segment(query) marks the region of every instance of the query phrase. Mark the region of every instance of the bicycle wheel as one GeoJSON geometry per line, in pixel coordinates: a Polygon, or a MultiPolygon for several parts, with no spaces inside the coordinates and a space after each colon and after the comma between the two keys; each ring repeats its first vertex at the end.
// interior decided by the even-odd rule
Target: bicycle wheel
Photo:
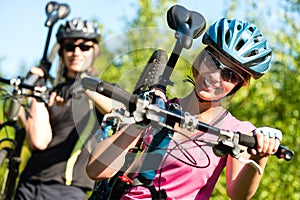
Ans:
{"type": "Polygon", "coordinates": [[[4,160],[7,156],[8,154],[8,150],[4,148],[0,150],[0,165],[1,167],[4,160]]]}
{"type": "Polygon", "coordinates": [[[0,182],[0,186],[1,190],[0,193],[1,194],[0,196],[2,200],[4,197],[4,192],[7,179],[8,171],[9,173],[8,168],[8,161],[7,163],[8,150],[5,148],[4,148],[0,150],[0,175],[1,173],[0,182]]]}
{"type": "Polygon", "coordinates": [[[136,84],[134,89],[133,94],[138,94],[141,92],[149,90],[152,86],[159,83],[159,79],[165,68],[168,60],[168,57],[166,51],[159,49],[155,51],[154,51],[152,55],[148,61],[136,84]]]}
{"type": "Polygon", "coordinates": [[[9,142],[8,143],[6,148],[2,148],[6,150],[6,154],[3,150],[3,154],[4,158],[0,169],[2,170],[1,173],[2,174],[0,182],[1,186],[1,199],[5,200],[9,200],[13,199],[14,193],[14,192],[19,174],[19,168],[21,161],[20,154],[21,156],[21,151],[25,137],[25,130],[23,127],[22,129],[18,129],[15,133],[15,137],[14,139],[8,138],[3,139],[2,142],[5,141],[9,142]]]}

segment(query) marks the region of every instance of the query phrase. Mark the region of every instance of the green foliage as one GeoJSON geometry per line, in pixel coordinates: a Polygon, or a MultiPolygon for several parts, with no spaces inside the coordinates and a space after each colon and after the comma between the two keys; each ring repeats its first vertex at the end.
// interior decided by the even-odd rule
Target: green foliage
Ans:
{"type": "MultiPolygon", "coordinates": [[[[97,64],[101,79],[108,81],[117,83],[128,91],[133,91],[135,85],[149,58],[156,49],[163,49],[170,56],[176,41],[174,34],[176,32],[167,27],[166,16],[166,12],[173,3],[169,1],[161,0],[155,1],[138,1],[138,8],[137,15],[133,20],[125,22],[128,26],[127,30],[120,34],[114,35],[101,43],[102,50],[102,56],[97,60],[97,64]]],[[[176,83],[181,82],[189,72],[191,65],[189,58],[181,57],[176,68],[176,72],[172,75],[171,80],[176,83]]],[[[190,85],[184,87],[180,84],[170,88],[170,95],[177,96],[182,96],[188,92],[187,88],[191,88],[190,85]]]]}
{"type": "MultiPolygon", "coordinates": [[[[288,199],[295,200],[300,199],[300,167],[300,150],[299,111],[298,103],[300,102],[299,92],[300,84],[299,68],[300,64],[299,23],[299,16],[300,4],[299,0],[290,0],[283,2],[275,2],[271,4],[267,1],[239,1],[233,0],[227,5],[228,9],[225,13],[226,17],[239,17],[244,18],[256,24],[264,34],[273,50],[272,69],[261,79],[252,81],[249,88],[244,88],[235,95],[229,108],[236,117],[242,120],[250,121],[258,127],[267,126],[278,128],[284,132],[283,144],[295,151],[295,158],[289,162],[270,157],[258,190],[253,199],[288,199]],[[281,9],[277,14],[274,21],[274,8],[272,4],[277,4],[281,9]]],[[[166,18],[166,10],[177,1],[168,1],[164,0],[148,1],[139,0],[136,5],[138,12],[133,20],[125,20],[126,28],[123,33],[114,35],[102,41],[100,45],[102,54],[96,61],[97,70],[100,78],[106,81],[117,83],[128,91],[132,91],[142,71],[153,51],[159,48],[165,49],[169,56],[175,43],[174,32],[167,27],[166,18]]],[[[188,83],[182,84],[185,75],[190,74],[190,67],[196,53],[202,48],[198,45],[194,45],[193,49],[183,51],[171,79],[175,82],[174,86],[168,88],[169,97],[177,96],[181,97],[188,93],[192,87],[188,83]]],[[[226,192],[225,172],[223,172],[211,197],[218,200],[227,199],[226,192]]],[[[29,154],[25,149],[25,155],[29,154]]]]}
{"type": "MultiPolygon", "coordinates": [[[[258,127],[263,126],[270,126],[282,130],[283,134],[283,144],[294,151],[295,155],[292,161],[287,162],[272,156],[269,160],[260,185],[253,199],[291,199],[295,200],[300,198],[300,189],[299,184],[300,172],[299,167],[300,155],[299,157],[300,132],[298,128],[300,122],[298,105],[300,101],[299,92],[300,83],[299,70],[300,63],[299,58],[300,49],[299,36],[299,1],[290,1],[286,4],[277,3],[281,8],[281,15],[276,16],[277,19],[270,20],[275,9],[265,1],[247,1],[248,9],[252,12],[246,12],[244,17],[253,22],[261,29],[268,41],[269,46],[273,49],[273,58],[271,70],[261,79],[252,81],[250,87],[241,91],[235,97],[230,108],[237,118],[250,121],[258,127]],[[247,102],[244,101],[246,96],[247,102]]],[[[225,176],[223,173],[214,193],[215,199],[222,199],[223,188],[225,187],[225,176]]],[[[242,5],[240,4],[235,6],[235,10],[231,10],[232,15],[242,10],[242,5]]]]}

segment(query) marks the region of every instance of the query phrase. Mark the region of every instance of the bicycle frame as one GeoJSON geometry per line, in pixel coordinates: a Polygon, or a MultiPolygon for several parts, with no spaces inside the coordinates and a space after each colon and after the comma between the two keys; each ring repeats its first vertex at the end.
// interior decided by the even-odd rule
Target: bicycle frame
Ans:
{"type": "Polygon", "coordinates": [[[18,176],[19,176],[19,168],[21,161],[21,157],[20,159],[22,147],[25,139],[25,130],[23,126],[19,126],[18,122],[19,116],[19,110],[22,104],[21,100],[23,96],[32,96],[38,98],[43,98],[43,96],[46,91],[46,87],[36,87],[22,83],[22,81],[20,78],[6,79],[0,78],[0,82],[7,84],[14,87],[14,89],[11,95],[7,95],[11,98],[11,102],[7,116],[7,121],[6,121],[0,125],[0,130],[7,127],[12,127],[14,130],[14,138],[5,138],[1,140],[2,142],[6,141],[10,141],[14,145],[11,147],[3,148],[0,152],[0,156],[2,160],[0,163],[6,158],[8,159],[8,173],[5,181],[2,186],[1,195],[2,199],[7,200],[11,200],[13,196],[18,176]],[[36,92],[36,94],[28,94],[27,90],[26,93],[24,89],[36,92]]]}
{"type": "Polygon", "coordinates": [[[25,136],[25,130],[24,128],[20,128],[17,126],[17,122],[14,124],[6,124],[2,127],[9,126],[10,126],[14,127],[15,131],[15,138],[13,139],[16,146],[13,148],[6,148],[5,150],[7,154],[8,162],[8,173],[5,181],[2,186],[3,187],[2,192],[4,193],[1,193],[3,199],[8,200],[12,199],[17,179],[19,175],[19,168],[21,161],[21,150],[24,142],[25,136]]]}
{"type": "MultiPolygon", "coordinates": [[[[25,132],[24,128],[20,128],[17,124],[19,111],[21,105],[21,101],[22,95],[29,95],[30,97],[30,92],[44,93],[46,90],[43,91],[38,88],[33,86],[39,81],[40,77],[36,75],[29,72],[24,80],[19,79],[13,79],[11,80],[0,78],[0,82],[10,85],[14,86],[14,89],[8,115],[8,120],[0,126],[2,128],[8,126],[14,127],[15,131],[15,137],[13,140],[15,144],[14,148],[9,148],[1,150],[3,159],[7,157],[9,161],[8,166],[9,173],[8,173],[6,181],[4,185],[3,194],[3,199],[8,200],[12,199],[17,179],[19,175],[19,166],[21,161],[20,156],[25,137],[25,132]]],[[[52,1],[46,4],[46,12],[47,18],[45,24],[45,26],[49,28],[48,31],[44,49],[43,56],[39,64],[39,68],[43,69],[46,74],[45,77],[47,77],[51,67],[51,63],[48,59],[47,55],[51,36],[54,24],[60,19],[67,17],[70,11],[68,4],[60,4],[54,1],[52,1]]],[[[38,96],[39,99],[42,96],[38,96]]]]}

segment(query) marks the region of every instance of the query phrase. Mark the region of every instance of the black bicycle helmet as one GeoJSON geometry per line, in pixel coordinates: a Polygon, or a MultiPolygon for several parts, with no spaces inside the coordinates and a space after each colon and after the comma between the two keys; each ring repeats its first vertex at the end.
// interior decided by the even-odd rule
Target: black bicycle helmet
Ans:
{"type": "Polygon", "coordinates": [[[100,31],[98,28],[97,24],[78,18],[73,18],[75,19],[66,22],[65,25],[60,25],[56,35],[57,39],[57,42],[61,44],[65,38],[80,38],[93,40],[97,43],[99,42],[100,38],[100,31]]]}
{"type": "Polygon", "coordinates": [[[203,37],[202,42],[213,48],[230,59],[233,59],[239,66],[243,70],[250,74],[254,79],[258,79],[270,69],[270,63],[272,51],[266,44],[266,39],[262,35],[259,29],[253,24],[236,19],[232,20],[222,18],[209,27],[203,37]]]}

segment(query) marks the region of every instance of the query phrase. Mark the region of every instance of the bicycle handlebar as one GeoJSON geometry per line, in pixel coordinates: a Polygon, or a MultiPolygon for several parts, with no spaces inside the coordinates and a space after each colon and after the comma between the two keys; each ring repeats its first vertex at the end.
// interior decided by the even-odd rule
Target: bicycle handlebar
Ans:
{"type": "Polygon", "coordinates": [[[130,113],[134,111],[136,108],[136,104],[138,97],[138,95],[133,95],[128,92],[120,87],[118,85],[109,83],[97,78],[91,77],[84,77],[81,81],[81,83],[84,89],[88,89],[92,91],[95,91],[106,96],[118,101],[122,102],[130,113]]]}
{"type": "MultiPolygon", "coordinates": [[[[187,114],[180,111],[173,112],[169,110],[165,110],[161,109],[157,106],[151,104],[147,106],[147,110],[139,111],[137,110],[141,108],[140,104],[146,104],[143,99],[139,98],[139,95],[131,94],[118,86],[93,77],[85,77],[81,80],[82,88],[91,90],[95,91],[103,95],[123,103],[132,115],[135,112],[141,112],[143,118],[146,116],[146,118],[152,120],[159,121],[159,117],[163,115],[166,116],[165,124],[185,121],[185,115],[187,114]]],[[[248,135],[242,134],[238,132],[234,132],[223,130],[217,128],[202,122],[193,120],[188,120],[185,125],[189,126],[193,128],[219,136],[223,136],[225,140],[229,139],[236,142],[241,145],[251,148],[256,148],[256,141],[255,137],[248,135]]],[[[279,159],[282,158],[288,161],[292,159],[294,152],[288,149],[287,147],[280,145],[277,151],[274,155],[278,157],[279,159]]],[[[139,118],[134,118],[135,123],[141,122],[143,119],[139,118]]],[[[140,116],[138,113],[136,116],[140,116]]]]}
{"type": "Polygon", "coordinates": [[[13,123],[17,121],[19,117],[19,110],[22,104],[21,101],[21,96],[31,96],[43,101],[45,101],[45,95],[47,91],[47,87],[45,86],[42,87],[34,86],[23,83],[24,80],[20,78],[5,79],[0,77],[0,82],[4,83],[13,87],[14,89],[11,95],[10,94],[11,99],[9,108],[9,112],[7,114],[7,121],[5,125],[15,124],[13,123]],[[31,94],[30,94],[26,91],[30,91],[33,93],[31,94]]]}
{"type": "Polygon", "coordinates": [[[46,87],[44,85],[43,87],[30,85],[25,83],[23,83],[21,78],[17,78],[7,79],[0,77],[0,82],[1,82],[14,87],[20,89],[26,89],[30,90],[34,92],[42,92],[46,91],[46,87]]]}

